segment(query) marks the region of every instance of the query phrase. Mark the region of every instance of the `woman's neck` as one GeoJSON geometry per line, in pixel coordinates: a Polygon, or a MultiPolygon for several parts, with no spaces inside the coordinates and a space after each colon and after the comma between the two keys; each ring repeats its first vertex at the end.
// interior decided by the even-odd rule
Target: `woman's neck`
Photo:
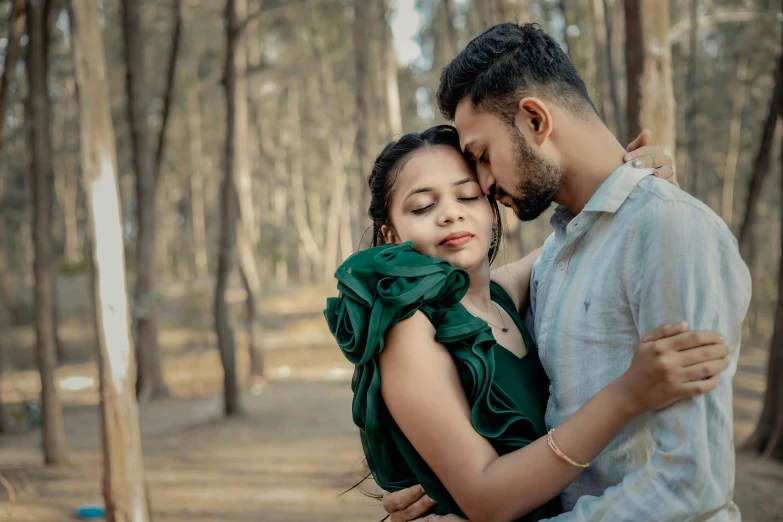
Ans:
{"type": "Polygon", "coordinates": [[[468,308],[471,308],[475,312],[482,314],[489,314],[492,310],[492,306],[490,294],[490,271],[489,262],[486,261],[474,269],[469,271],[471,282],[468,291],[463,299],[463,304],[468,303],[468,308]]]}

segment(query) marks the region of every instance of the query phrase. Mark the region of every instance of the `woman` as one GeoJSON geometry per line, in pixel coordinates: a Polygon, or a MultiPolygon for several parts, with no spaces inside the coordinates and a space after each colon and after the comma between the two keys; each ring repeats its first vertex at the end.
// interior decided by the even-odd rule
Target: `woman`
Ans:
{"type": "Polygon", "coordinates": [[[626,425],[641,414],[714,389],[718,373],[726,369],[728,351],[716,333],[685,331],[685,325],[660,327],[644,338],[627,373],[589,401],[554,433],[546,431],[544,416],[549,382],[541,366],[534,344],[521,319],[520,310],[525,309],[532,258],[527,258],[491,273],[490,268],[501,234],[497,204],[484,196],[469,165],[462,156],[456,131],[451,126],[438,126],[419,134],[409,134],[388,145],[377,159],[368,183],[372,193],[373,247],[350,257],[336,272],[341,297],[329,299],[325,313],[330,329],[348,360],[355,364],[353,414],[370,468],[380,488],[393,492],[419,483],[435,503],[435,513],[464,515],[473,521],[533,521],[558,514],[557,496],[626,425]]]}

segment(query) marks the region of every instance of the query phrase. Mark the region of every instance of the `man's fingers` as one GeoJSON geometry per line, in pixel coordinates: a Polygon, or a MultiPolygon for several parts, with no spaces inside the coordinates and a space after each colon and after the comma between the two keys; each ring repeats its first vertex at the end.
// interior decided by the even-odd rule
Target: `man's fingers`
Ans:
{"type": "Polygon", "coordinates": [[[703,362],[688,366],[683,369],[682,378],[682,382],[689,382],[703,380],[715,376],[724,371],[728,368],[729,362],[727,358],[714,360],[703,362]]]}
{"type": "Polygon", "coordinates": [[[424,489],[420,484],[397,492],[389,493],[384,494],[382,504],[387,513],[392,513],[403,510],[420,499],[424,496],[424,489]]]}
{"type": "Polygon", "coordinates": [[[461,518],[456,515],[432,515],[422,518],[418,518],[411,522],[468,522],[468,520],[461,518]]]}
{"type": "Polygon", "coordinates": [[[655,168],[668,167],[673,165],[673,159],[664,153],[660,147],[647,147],[626,155],[629,159],[625,161],[633,160],[632,165],[636,168],[655,168]]]}
{"type": "Polygon", "coordinates": [[[722,338],[720,334],[712,331],[688,331],[674,336],[662,342],[668,343],[673,350],[678,351],[686,350],[700,346],[721,344],[722,338]]]}
{"type": "Polygon", "coordinates": [[[626,150],[629,152],[633,151],[639,148],[650,144],[652,140],[651,130],[644,128],[638,137],[629,144],[626,150]]]}
{"type": "Polygon", "coordinates": [[[425,494],[415,502],[405,507],[405,509],[397,510],[390,515],[390,522],[406,522],[414,520],[418,517],[427,512],[430,508],[436,504],[434,500],[425,494]]]}
{"type": "Polygon", "coordinates": [[[659,327],[645,335],[641,340],[643,343],[655,341],[681,333],[687,330],[687,322],[683,322],[675,325],[666,324],[659,327]]]}
{"type": "Polygon", "coordinates": [[[689,349],[678,352],[676,360],[678,365],[685,367],[708,361],[717,360],[721,360],[725,358],[729,355],[729,351],[728,347],[722,344],[713,344],[689,349]]]}
{"type": "Polygon", "coordinates": [[[719,376],[715,375],[706,379],[687,382],[681,385],[684,397],[691,397],[710,392],[716,388],[719,382],[719,376]]]}
{"type": "Polygon", "coordinates": [[[676,174],[675,170],[673,166],[664,166],[656,168],[652,173],[657,177],[661,178],[676,184],[676,174]]]}

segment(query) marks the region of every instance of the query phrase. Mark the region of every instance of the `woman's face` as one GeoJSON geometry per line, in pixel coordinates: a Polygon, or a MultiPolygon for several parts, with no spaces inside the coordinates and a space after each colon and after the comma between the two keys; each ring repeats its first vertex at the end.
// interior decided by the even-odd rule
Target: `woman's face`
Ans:
{"type": "Polygon", "coordinates": [[[391,228],[384,227],[385,241],[398,243],[412,241],[417,252],[436,258],[442,258],[457,267],[470,270],[486,262],[491,239],[494,220],[493,212],[477,181],[475,174],[458,151],[448,146],[436,146],[415,152],[397,175],[390,208],[391,228]]]}

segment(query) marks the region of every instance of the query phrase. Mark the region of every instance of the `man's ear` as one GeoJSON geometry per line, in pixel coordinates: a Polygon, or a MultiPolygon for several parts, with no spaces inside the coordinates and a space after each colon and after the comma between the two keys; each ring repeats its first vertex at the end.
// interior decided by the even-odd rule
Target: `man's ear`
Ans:
{"type": "Polygon", "coordinates": [[[540,146],[547,140],[553,129],[553,122],[551,114],[546,104],[542,99],[535,97],[527,97],[520,100],[516,119],[515,123],[524,136],[528,136],[532,141],[540,146]]]}

